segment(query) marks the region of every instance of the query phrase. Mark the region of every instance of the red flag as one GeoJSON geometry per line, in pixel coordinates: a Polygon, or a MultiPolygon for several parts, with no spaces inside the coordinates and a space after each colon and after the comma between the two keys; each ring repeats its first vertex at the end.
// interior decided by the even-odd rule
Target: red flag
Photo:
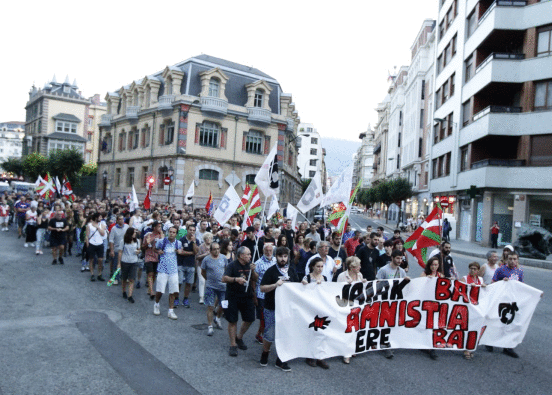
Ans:
{"type": "Polygon", "coordinates": [[[151,195],[152,186],[150,183],[150,187],[149,187],[146,195],[144,201],[143,205],[145,209],[149,210],[151,205],[150,197],[151,195]]]}
{"type": "Polygon", "coordinates": [[[208,215],[212,215],[214,210],[214,205],[211,191],[209,197],[209,198],[205,207],[206,210],[208,215]]]}
{"type": "Polygon", "coordinates": [[[427,249],[432,246],[437,246],[441,243],[440,230],[440,220],[442,217],[442,208],[438,202],[433,210],[426,219],[406,241],[404,247],[407,251],[417,258],[418,262],[422,268],[424,268],[428,258],[427,249]]]}
{"type": "Polygon", "coordinates": [[[338,206],[335,208],[333,210],[328,217],[328,219],[334,226],[338,225],[341,219],[345,214],[347,210],[347,206],[342,202],[340,202],[338,206]]]}

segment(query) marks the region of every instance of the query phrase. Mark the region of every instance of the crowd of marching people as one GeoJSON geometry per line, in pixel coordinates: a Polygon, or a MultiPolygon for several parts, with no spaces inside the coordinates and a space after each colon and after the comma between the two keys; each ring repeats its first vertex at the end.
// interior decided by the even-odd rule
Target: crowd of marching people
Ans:
{"type": "MultiPolygon", "coordinates": [[[[71,202],[64,197],[47,202],[33,196],[3,194],[0,203],[0,226],[3,231],[15,230],[24,248],[34,248],[35,255],[43,255],[47,245],[52,251],[52,265],[64,265],[66,257],[76,257],[80,262],[79,271],[88,274],[87,281],[94,282],[112,281],[112,285],[120,285],[121,296],[130,303],[135,303],[135,290],[143,287],[151,300],[153,315],[160,315],[164,303],[168,319],[177,320],[176,308],[190,308],[190,292],[199,292],[199,303],[205,305],[208,325],[207,336],[213,336],[216,329],[222,329],[226,319],[230,340],[229,355],[234,357],[248,348],[243,339],[252,324],[259,321],[254,338],[262,347],[260,364],[266,367],[272,344],[275,340],[275,289],[287,281],[306,284],[330,281],[348,283],[381,279],[408,278],[409,264],[400,230],[395,230],[392,237],[386,238],[383,227],[354,230],[348,224],[342,235],[321,221],[298,223],[295,229],[291,220],[281,219],[261,224],[261,220],[255,219],[252,226],[242,228],[242,217],[236,213],[223,227],[202,208],[193,210],[187,207],[180,209],[170,205],[155,204],[147,211],[136,207],[132,212],[124,200],[103,201],[84,198],[71,202]]],[[[489,252],[486,263],[481,266],[476,262],[470,263],[468,275],[460,277],[450,254],[452,245],[446,240],[429,259],[421,276],[450,278],[485,287],[492,282],[509,279],[523,281],[523,271],[519,266],[518,254],[508,245],[499,257],[496,251],[489,252]]],[[[314,367],[329,368],[327,361],[307,359],[306,363],[314,367]]],[[[290,371],[289,365],[277,357],[275,365],[285,371],[290,371]]],[[[518,357],[513,349],[504,349],[507,356],[518,357]]],[[[392,350],[383,350],[385,358],[393,358],[392,350]]],[[[353,355],[345,355],[342,362],[349,364],[353,355]]],[[[474,353],[466,351],[463,358],[472,359],[474,353]]],[[[435,350],[429,350],[431,359],[437,359],[435,350]]]]}

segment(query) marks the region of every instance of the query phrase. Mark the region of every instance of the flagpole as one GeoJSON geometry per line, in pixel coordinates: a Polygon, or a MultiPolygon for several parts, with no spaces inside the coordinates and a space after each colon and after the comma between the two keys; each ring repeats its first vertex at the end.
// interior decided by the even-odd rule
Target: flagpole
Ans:
{"type": "MultiPolygon", "coordinates": [[[[264,220],[265,220],[265,210],[268,198],[268,196],[266,196],[262,211],[261,222],[261,228],[262,228],[264,220]]],[[[255,232],[255,251],[252,256],[252,260],[255,256],[255,253],[258,253],[258,243],[257,232],[255,232]]],[[[245,291],[247,292],[251,275],[251,271],[250,269],[247,282],[246,289],[245,291]]]]}

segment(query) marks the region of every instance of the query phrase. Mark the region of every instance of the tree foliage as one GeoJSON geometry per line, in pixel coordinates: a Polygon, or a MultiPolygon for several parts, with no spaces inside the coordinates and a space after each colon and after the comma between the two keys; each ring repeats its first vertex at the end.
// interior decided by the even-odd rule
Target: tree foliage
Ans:
{"type": "Polygon", "coordinates": [[[368,189],[361,190],[357,196],[357,202],[365,205],[370,206],[378,202],[384,203],[388,208],[392,203],[396,203],[400,207],[400,202],[409,198],[413,195],[412,186],[405,178],[398,178],[394,179],[388,180],[379,183],[368,189]]]}
{"type": "Polygon", "coordinates": [[[302,194],[304,194],[304,193],[310,184],[312,180],[312,179],[308,178],[310,179],[302,179],[301,182],[302,190],[302,194]]]}
{"type": "Polygon", "coordinates": [[[96,163],[92,163],[90,164],[86,164],[82,166],[80,170],[80,174],[83,176],[93,176],[97,174],[98,167],[96,163]]]}
{"type": "Polygon", "coordinates": [[[33,182],[37,179],[39,175],[43,176],[48,170],[48,159],[39,153],[35,152],[26,156],[23,161],[23,173],[28,180],[29,181],[33,182]]]}
{"type": "Polygon", "coordinates": [[[61,180],[65,175],[72,184],[78,182],[78,174],[85,163],[81,153],[75,149],[66,149],[64,150],[57,150],[51,152],[48,158],[48,169],[52,176],[56,176],[61,180]]]}
{"type": "Polygon", "coordinates": [[[19,158],[9,158],[8,160],[4,161],[1,165],[2,169],[7,172],[19,176],[23,175],[23,163],[21,159],[19,158]]]}

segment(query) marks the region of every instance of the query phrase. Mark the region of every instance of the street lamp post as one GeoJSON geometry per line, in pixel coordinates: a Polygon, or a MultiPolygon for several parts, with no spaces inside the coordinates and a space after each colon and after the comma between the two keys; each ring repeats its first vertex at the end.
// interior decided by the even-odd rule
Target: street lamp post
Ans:
{"type": "Polygon", "coordinates": [[[171,165],[168,170],[169,183],[168,186],[168,199],[167,203],[170,204],[170,193],[171,185],[173,180],[173,176],[174,170],[171,165]]]}
{"type": "Polygon", "coordinates": [[[103,199],[101,200],[105,200],[106,198],[106,194],[107,180],[108,174],[107,170],[104,170],[102,174],[103,180],[103,199]]]}

